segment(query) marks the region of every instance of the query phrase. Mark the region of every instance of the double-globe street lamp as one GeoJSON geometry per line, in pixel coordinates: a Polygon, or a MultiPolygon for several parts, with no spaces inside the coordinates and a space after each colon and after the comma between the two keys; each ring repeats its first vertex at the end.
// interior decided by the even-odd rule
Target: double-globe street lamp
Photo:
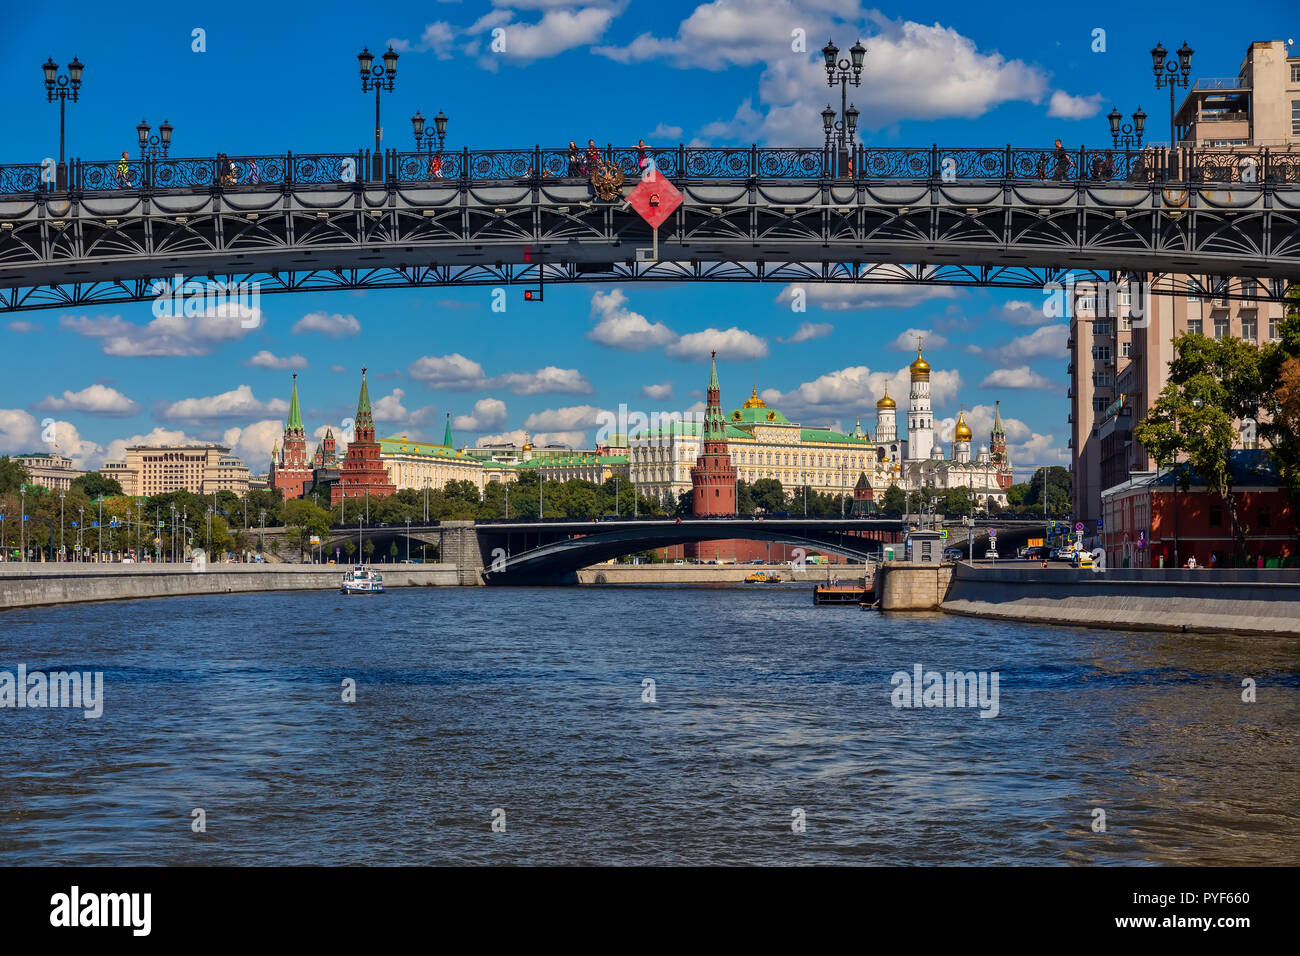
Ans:
{"type": "Polygon", "coordinates": [[[167,157],[174,127],[165,118],[158,128],[158,135],[151,135],[151,127],[143,118],[141,122],[136,128],[142,160],[148,159],[153,160],[167,157]]]}
{"type": "Polygon", "coordinates": [[[423,149],[427,155],[429,179],[442,178],[442,154],[445,142],[448,117],[440,111],[433,119],[434,129],[426,133],[426,120],[418,110],[411,120],[417,152],[423,149]],[[434,148],[436,138],[436,153],[434,148]]]}
{"type": "Polygon", "coordinates": [[[858,41],[849,49],[850,59],[838,59],[839,50],[831,40],[821,51],[824,57],[828,86],[833,87],[838,82],[841,87],[841,102],[840,119],[836,121],[836,114],[829,104],[822,113],[827,149],[838,139],[838,164],[842,171],[847,170],[849,153],[856,135],[857,121],[860,114],[856,107],[847,102],[847,85],[860,86],[866,48],[858,41]]]}
{"type": "Polygon", "coordinates": [[[380,95],[382,91],[393,92],[399,54],[394,51],[390,45],[382,57],[382,65],[374,63],[374,56],[365,47],[357,57],[359,62],[362,92],[367,93],[373,89],[375,96],[375,150],[372,165],[372,178],[378,180],[383,178],[382,131],[380,116],[380,95]]]}
{"type": "Polygon", "coordinates": [[[75,56],[68,65],[66,74],[60,74],[58,65],[50,57],[43,66],[47,102],[53,102],[57,95],[60,103],[59,157],[56,169],[56,190],[67,190],[67,168],[65,160],[65,121],[66,103],[69,97],[76,103],[79,99],[79,94],[84,66],[75,56]]]}
{"type": "Polygon", "coordinates": [[[1123,118],[1116,107],[1108,116],[1109,125],[1114,147],[1118,149],[1122,146],[1125,150],[1134,149],[1141,150],[1147,115],[1139,107],[1132,115],[1132,124],[1123,123],[1123,118]]]}
{"type": "Polygon", "coordinates": [[[1191,66],[1191,58],[1194,52],[1185,42],[1176,52],[1177,61],[1167,61],[1168,53],[1160,42],[1151,51],[1156,90],[1169,87],[1170,105],[1170,149],[1176,148],[1175,133],[1175,89],[1179,86],[1188,88],[1191,66]]]}

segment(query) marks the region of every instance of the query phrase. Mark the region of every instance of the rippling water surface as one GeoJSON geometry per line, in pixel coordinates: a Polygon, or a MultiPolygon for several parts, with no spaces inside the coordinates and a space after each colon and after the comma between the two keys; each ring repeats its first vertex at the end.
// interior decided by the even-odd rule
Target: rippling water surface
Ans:
{"type": "Polygon", "coordinates": [[[362,600],[323,592],[189,598],[72,606],[0,614],[0,670],[103,670],[105,714],[89,721],[77,710],[0,710],[0,860],[7,864],[84,863],[204,864],[647,863],[1292,864],[1300,857],[1300,679],[1295,641],[1048,628],[934,615],[883,616],[854,609],[814,608],[804,587],[721,589],[404,589],[362,600]],[[927,669],[1000,672],[1000,715],[982,720],[975,709],[894,709],[890,677],[918,663],[927,669]],[[1258,682],[1258,702],[1241,702],[1242,679],[1258,682]],[[207,832],[191,832],[192,809],[206,811],[207,832]],[[341,700],[346,677],[357,681],[357,703],[341,700]],[[1106,811],[1106,833],[1092,832],[1094,807],[1106,811]],[[642,702],[644,678],[654,679],[656,703],[642,702]],[[796,807],[806,813],[806,833],[791,831],[796,807]],[[495,808],[505,809],[505,833],[490,828],[495,808]]]}

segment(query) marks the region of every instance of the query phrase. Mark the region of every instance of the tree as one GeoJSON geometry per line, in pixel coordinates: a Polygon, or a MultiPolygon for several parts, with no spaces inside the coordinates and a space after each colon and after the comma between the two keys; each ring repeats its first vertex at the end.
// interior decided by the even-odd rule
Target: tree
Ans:
{"type": "Polygon", "coordinates": [[[1191,471],[1198,473],[1210,491],[1217,493],[1226,505],[1239,546],[1245,544],[1245,533],[1239,522],[1236,497],[1232,490],[1231,451],[1238,437],[1233,414],[1250,410],[1249,388],[1242,384],[1247,372],[1223,366],[1233,355],[1259,375],[1259,359],[1250,359],[1238,348],[1214,349],[1215,341],[1199,335],[1185,334],[1174,341],[1175,359],[1170,364],[1170,378],[1146,416],[1134,429],[1134,435],[1162,467],[1175,467],[1182,457],[1190,468],[1179,467],[1174,481],[1185,491],[1190,485],[1191,471]],[[1183,352],[1195,355],[1201,366],[1183,360],[1183,352]]]}
{"type": "Polygon", "coordinates": [[[1017,508],[1025,504],[1028,498],[1030,491],[1030,486],[1025,483],[1018,483],[1010,486],[1007,490],[1007,503],[1009,507],[1017,508]]]}
{"type": "Polygon", "coordinates": [[[366,539],[363,549],[367,557],[368,561],[372,560],[375,549],[375,545],[373,539],[366,539]]]}
{"type": "Polygon", "coordinates": [[[756,503],[752,491],[752,485],[741,479],[736,480],[736,514],[749,515],[756,512],[756,503]]]}
{"type": "Polygon", "coordinates": [[[29,480],[29,473],[23,465],[6,455],[0,458],[0,493],[18,492],[22,486],[29,480]]]}
{"type": "Polygon", "coordinates": [[[754,506],[763,512],[769,514],[789,510],[786,494],[779,480],[770,478],[760,478],[753,482],[751,489],[754,506]]]}
{"type": "Polygon", "coordinates": [[[896,484],[891,484],[884,493],[880,506],[882,514],[893,516],[900,516],[904,513],[906,502],[906,495],[900,486],[896,484]]]}
{"type": "MultiPolygon", "coordinates": [[[[123,490],[120,484],[116,479],[104,476],[96,472],[88,472],[71,481],[70,493],[78,493],[89,499],[123,494],[123,490]]],[[[3,490],[3,479],[0,477],[0,490],[3,490]]]]}
{"type": "Polygon", "coordinates": [[[694,511],[693,498],[693,491],[684,491],[679,494],[676,506],[674,512],[674,517],[687,517],[692,515],[694,511]]]}
{"type": "Polygon", "coordinates": [[[348,557],[350,563],[357,550],[357,544],[349,538],[344,542],[343,547],[348,557]]]}
{"type": "Polygon", "coordinates": [[[330,513],[309,500],[303,499],[293,499],[284,504],[284,520],[290,539],[297,542],[299,549],[299,561],[303,559],[305,549],[313,535],[323,537],[328,533],[330,524],[330,513]]]}
{"type": "Polygon", "coordinates": [[[1279,325],[1279,341],[1268,346],[1261,361],[1261,372],[1264,383],[1277,383],[1270,392],[1266,392],[1266,421],[1260,424],[1258,430],[1261,440],[1267,444],[1269,459],[1291,499],[1293,511],[1300,512],[1300,289],[1293,289],[1290,295],[1289,312],[1279,325]]]}

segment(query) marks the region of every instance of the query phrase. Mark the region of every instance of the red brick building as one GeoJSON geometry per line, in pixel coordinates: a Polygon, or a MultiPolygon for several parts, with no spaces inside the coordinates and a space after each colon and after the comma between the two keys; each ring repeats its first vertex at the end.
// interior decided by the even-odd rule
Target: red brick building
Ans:
{"type": "MultiPolygon", "coordinates": [[[[1238,450],[1231,453],[1232,482],[1238,518],[1246,537],[1244,549],[1239,543],[1228,508],[1220,495],[1207,489],[1202,478],[1192,471],[1187,490],[1175,489],[1175,472],[1138,474],[1102,493],[1102,542],[1110,567],[1171,567],[1186,564],[1193,555],[1200,567],[1271,566],[1296,562],[1298,535],[1296,511],[1288,493],[1282,487],[1262,450],[1238,450]]],[[[1181,464],[1179,474],[1188,474],[1190,466],[1181,464]]]]}
{"type": "Polygon", "coordinates": [[[337,504],[345,498],[379,497],[394,494],[397,488],[391,483],[381,455],[380,445],[375,439],[374,420],[363,366],[362,380],[354,427],[354,438],[348,445],[340,470],[339,480],[331,485],[331,504],[337,504]]]}

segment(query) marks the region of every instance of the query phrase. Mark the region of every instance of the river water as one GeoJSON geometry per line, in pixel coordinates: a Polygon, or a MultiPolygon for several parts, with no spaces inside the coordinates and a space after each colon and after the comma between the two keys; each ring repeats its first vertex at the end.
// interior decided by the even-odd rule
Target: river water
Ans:
{"type": "Polygon", "coordinates": [[[0,620],[0,671],[103,671],[103,715],[87,720],[80,709],[0,709],[0,861],[6,864],[437,864],[441,863],[1282,864],[1300,859],[1300,679],[1294,640],[1129,633],[813,607],[806,586],[737,588],[403,589],[365,598],[310,592],[105,603],[5,612],[0,620]],[[894,707],[892,674],[927,669],[998,674],[997,716],[981,717],[980,707],[894,707]],[[1244,678],[1256,681],[1256,703],[1241,701],[1244,678]],[[344,680],[356,681],[356,702],[344,702],[344,680]]]}

